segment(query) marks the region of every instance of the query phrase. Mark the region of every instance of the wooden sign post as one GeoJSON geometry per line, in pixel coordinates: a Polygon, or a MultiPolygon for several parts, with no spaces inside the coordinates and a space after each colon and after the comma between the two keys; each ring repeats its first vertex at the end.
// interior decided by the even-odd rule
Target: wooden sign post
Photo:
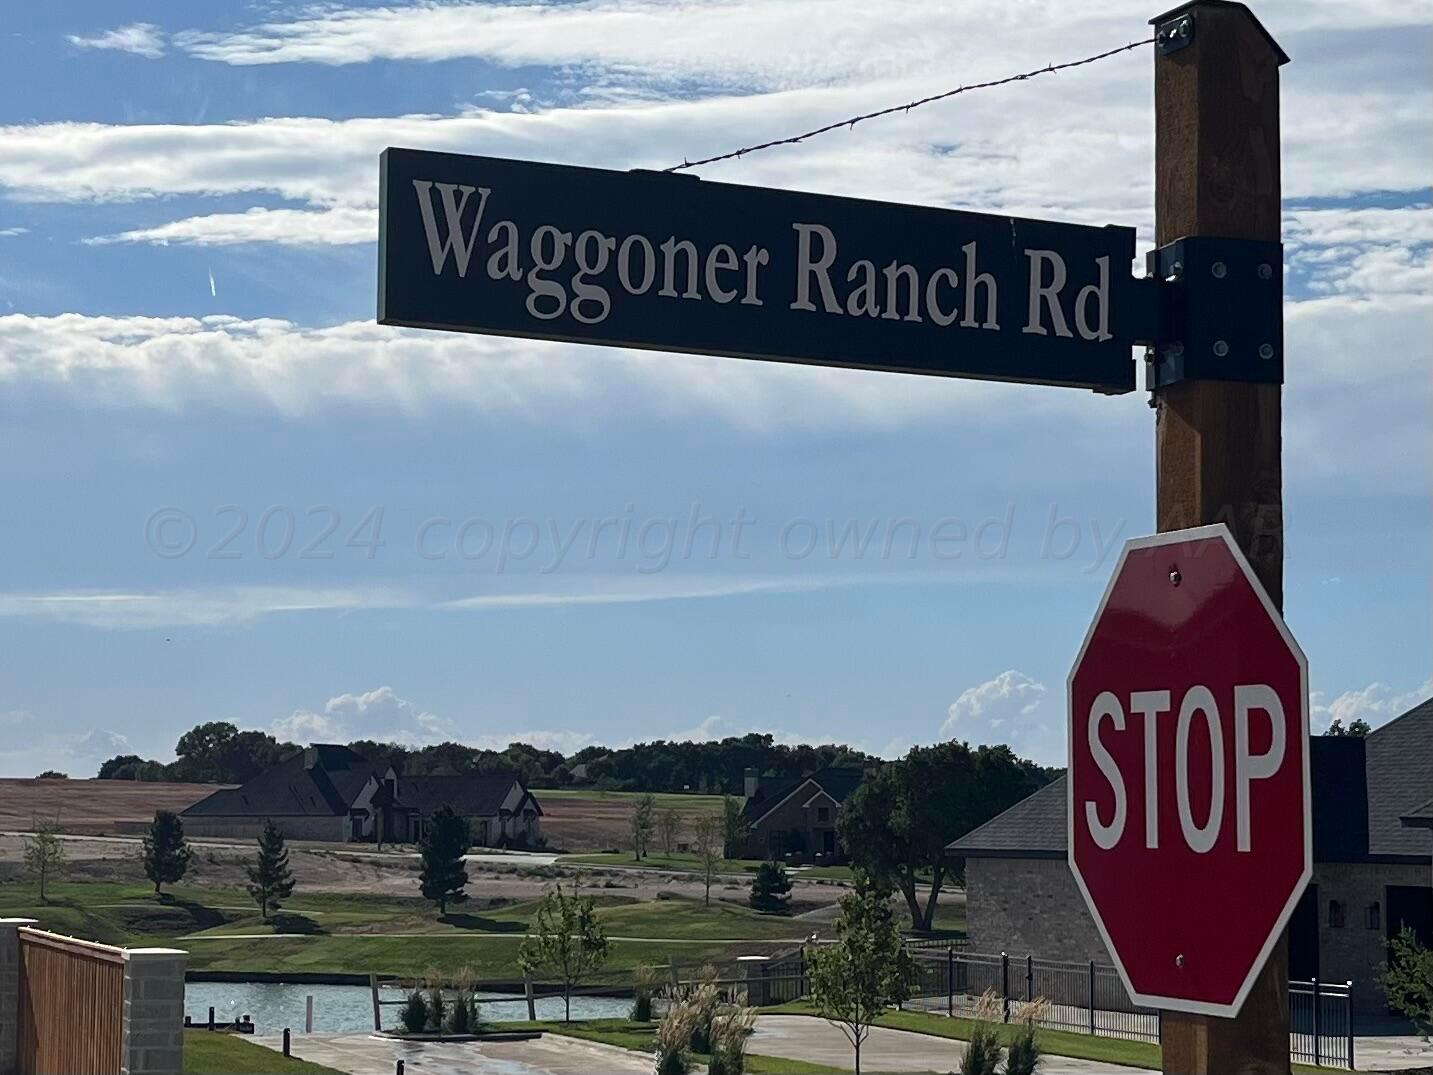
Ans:
{"type": "MultiPolygon", "coordinates": [[[[1278,69],[1288,58],[1244,4],[1198,0],[1155,19],[1156,227],[1160,246],[1190,236],[1279,242],[1281,219],[1278,69]],[[1173,32],[1172,48],[1158,35],[1173,32]]],[[[1283,528],[1281,458],[1281,385],[1192,378],[1155,387],[1156,427],[1157,525],[1160,532],[1219,522],[1227,524],[1274,604],[1282,610],[1283,528]]],[[[1168,1011],[1162,1023],[1163,1071],[1172,1075],[1290,1072],[1287,935],[1273,951],[1237,1018],[1230,1019],[1168,1011]]]]}

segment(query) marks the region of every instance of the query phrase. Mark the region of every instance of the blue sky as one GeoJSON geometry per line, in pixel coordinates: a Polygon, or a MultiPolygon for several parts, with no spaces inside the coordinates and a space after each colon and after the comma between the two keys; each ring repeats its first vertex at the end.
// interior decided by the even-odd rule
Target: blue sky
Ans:
{"type": "MultiPolygon", "coordinates": [[[[388,144],[624,168],[661,166],[948,88],[1098,51],[1143,36],[1150,9],[1114,2],[1089,12],[987,0],[863,4],[814,0],[305,6],[108,1],[30,7],[0,41],[0,774],[86,773],[119,749],[166,758],[183,729],[218,718],[303,739],[382,734],[499,746],[516,737],[558,747],[763,730],[790,739],[850,741],[887,755],[946,736],[1005,742],[1048,763],[1063,758],[1063,682],[1121,541],[1152,528],[1153,420],[1143,392],[1111,399],[1073,390],[982,384],[384,329],[374,325],[377,153],[388,144]]],[[[1430,470],[1431,22],[1427,5],[1302,0],[1259,4],[1260,16],[1294,58],[1283,77],[1289,362],[1286,402],[1287,617],[1310,658],[1316,718],[1385,720],[1431,692],[1430,470]]],[[[1138,228],[1145,249],[1153,226],[1151,59],[1144,49],[1097,65],[956,100],[700,173],[706,178],[1138,228]]]]}

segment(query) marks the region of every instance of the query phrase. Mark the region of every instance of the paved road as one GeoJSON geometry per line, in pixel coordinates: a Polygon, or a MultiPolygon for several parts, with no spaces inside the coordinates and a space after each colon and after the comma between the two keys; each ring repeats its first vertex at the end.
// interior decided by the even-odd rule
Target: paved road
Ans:
{"type": "MultiPolygon", "coordinates": [[[[821,1019],[803,1016],[764,1015],[759,1017],[749,1048],[752,1053],[849,1068],[853,1065],[852,1048],[840,1030],[821,1019]]],[[[948,1072],[958,1067],[964,1048],[963,1042],[878,1027],[873,1029],[862,1050],[862,1070],[869,1072],[898,1072],[905,1073],[948,1072]]],[[[1093,1075],[1097,1073],[1141,1073],[1143,1069],[1047,1055],[1041,1065],[1042,1075],[1093,1075]]]]}
{"type": "MultiPolygon", "coordinates": [[[[396,1060],[404,1058],[406,1070],[416,1075],[592,1075],[611,1072],[615,1075],[651,1075],[651,1058],[622,1049],[553,1035],[523,1042],[411,1043],[369,1035],[314,1035],[293,1035],[291,1055],[355,1075],[393,1075],[396,1060]]],[[[272,1049],[281,1050],[281,1036],[259,1036],[250,1040],[272,1049]]]]}
{"type": "MultiPolygon", "coordinates": [[[[192,934],[179,937],[177,941],[194,942],[240,940],[265,940],[277,938],[314,940],[340,937],[363,938],[445,938],[460,940],[479,938],[495,938],[522,941],[526,934],[517,932],[493,932],[473,931],[461,933],[435,932],[355,933],[255,933],[233,934],[192,934]]],[[[700,945],[720,944],[741,945],[755,944],[770,945],[798,945],[805,942],[805,938],[797,937],[788,939],[639,937],[608,935],[608,941],[673,945],[693,944],[700,945]]]]}
{"type": "Polygon", "coordinates": [[[1354,1056],[1358,1071],[1398,1071],[1408,1069],[1433,1069],[1433,1044],[1413,1035],[1390,1035],[1386,1036],[1359,1036],[1355,1038],[1354,1056]]]}

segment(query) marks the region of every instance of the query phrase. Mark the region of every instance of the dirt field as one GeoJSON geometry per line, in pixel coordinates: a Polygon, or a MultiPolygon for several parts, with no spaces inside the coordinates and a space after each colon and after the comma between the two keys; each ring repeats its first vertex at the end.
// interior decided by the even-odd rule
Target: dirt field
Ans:
{"type": "MultiPolygon", "coordinates": [[[[88,779],[50,780],[0,778],[0,831],[29,831],[37,817],[56,819],[63,832],[101,835],[135,831],[119,823],[148,822],[156,809],[181,811],[223,785],[150,783],[88,779]]],[[[618,849],[629,846],[628,824],[635,795],[623,793],[561,791],[556,793],[539,790],[534,793],[544,810],[543,830],[551,847],[571,851],[618,849]]],[[[690,826],[697,815],[720,810],[720,798],[694,795],[660,795],[658,809],[676,808],[685,821],[681,840],[689,839],[690,826]]]]}
{"type": "Polygon", "coordinates": [[[116,822],[149,821],[156,809],[182,810],[218,789],[222,785],[153,783],[88,779],[48,780],[0,778],[0,830],[31,830],[37,817],[55,820],[64,833],[114,833],[116,822]]]}

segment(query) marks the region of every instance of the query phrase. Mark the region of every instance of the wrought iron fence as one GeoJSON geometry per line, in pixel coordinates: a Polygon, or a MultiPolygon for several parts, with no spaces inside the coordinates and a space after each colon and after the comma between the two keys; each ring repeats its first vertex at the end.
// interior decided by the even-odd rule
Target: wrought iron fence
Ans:
{"type": "MultiPolygon", "coordinates": [[[[1160,1040],[1160,1012],[1133,1003],[1113,966],[1092,962],[1073,962],[968,951],[959,941],[912,939],[905,944],[914,961],[907,1008],[966,1018],[981,1014],[982,998],[987,997],[985,1014],[1005,1022],[1021,1019],[1026,1005],[1041,999],[1039,1022],[1043,1027],[1157,1044],[1160,1040]]],[[[1295,1060],[1325,1066],[1354,1067],[1351,996],[1352,983],[1290,981],[1290,1055],[1295,1060]]],[[[705,980],[715,980],[723,995],[734,1002],[762,1006],[782,1004],[804,998],[809,990],[805,948],[786,956],[725,962],[705,970],[705,980]]],[[[672,967],[672,983],[679,988],[700,980],[694,969],[672,967]]]]}

